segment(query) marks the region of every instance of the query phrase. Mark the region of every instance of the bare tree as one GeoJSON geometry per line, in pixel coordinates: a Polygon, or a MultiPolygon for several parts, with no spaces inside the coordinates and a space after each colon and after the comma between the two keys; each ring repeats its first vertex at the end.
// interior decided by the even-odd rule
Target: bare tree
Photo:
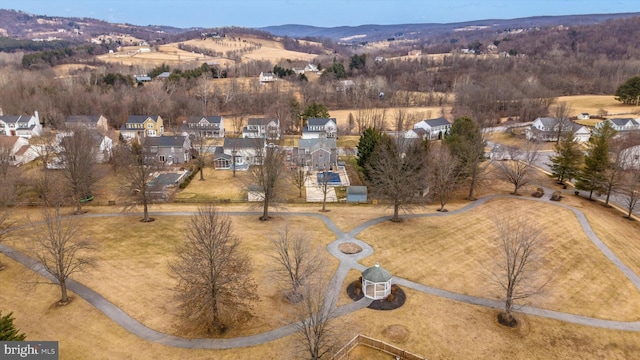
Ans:
{"type": "Polygon", "coordinates": [[[303,296],[301,301],[295,305],[294,315],[295,319],[294,325],[297,330],[297,335],[298,343],[308,358],[315,360],[325,358],[335,352],[339,343],[340,329],[336,326],[335,321],[336,316],[335,307],[336,300],[328,296],[326,283],[318,279],[312,279],[302,286],[302,290],[303,296]]]}
{"type": "Polygon", "coordinates": [[[61,294],[60,304],[66,304],[70,301],[67,291],[67,279],[72,275],[83,271],[94,263],[88,253],[94,248],[86,239],[78,239],[82,237],[80,233],[81,226],[77,218],[63,219],[60,213],[60,208],[57,206],[53,208],[43,208],[42,212],[45,229],[41,229],[37,223],[32,223],[33,235],[35,239],[36,257],[46,271],[56,279],[60,288],[61,294]]]}
{"type": "Polygon", "coordinates": [[[609,139],[609,144],[608,148],[609,152],[609,163],[605,171],[606,178],[603,188],[604,192],[606,195],[605,202],[605,206],[609,206],[609,203],[612,192],[616,191],[619,187],[623,186],[624,180],[624,170],[631,167],[633,160],[633,154],[629,151],[627,149],[637,144],[637,140],[635,137],[622,135],[622,136],[613,137],[609,139]]]}
{"type": "Polygon", "coordinates": [[[97,135],[85,129],[76,129],[69,135],[63,137],[60,143],[61,149],[59,157],[63,166],[62,173],[65,180],[73,201],[76,206],[76,213],[82,213],[82,200],[92,195],[92,188],[99,178],[96,167],[97,161],[97,135]]]}
{"type": "MultiPolygon", "coordinates": [[[[204,131],[199,131],[196,135],[191,137],[192,151],[199,169],[200,175],[200,179],[198,180],[204,181],[204,169],[206,165],[206,159],[209,153],[211,146],[203,132],[204,131]]],[[[234,177],[235,175],[235,158],[234,161],[234,177]]]]}
{"type": "Polygon", "coordinates": [[[255,283],[250,276],[252,268],[250,260],[238,250],[239,240],[232,230],[231,220],[218,212],[212,204],[198,208],[198,213],[190,219],[185,240],[176,247],[177,260],[169,265],[171,270],[178,278],[176,295],[181,304],[181,308],[186,320],[197,328],[209,332],[224,332],[229,325],[246,321],[251,317],[252,302],[258,299],[255,283]]]}
{"type": "Polygon", "coordinates": [[[55,155],[57,146],[56,134],[46,130],[43,134],[39,136],[34,136],[30,139],[30,143],[38,155],[38,157],[42,162],[43,168],[47,169],[49,163],[55,155]]]}
{"type": "Polygon", "coordinates": [[[282,192],[282,187],[285,174],[285,153],[279,146],[272,144],[263,147],[263,139],[256,139],[255,158],[255,164],[250,167],[248,176],[247,189],[254,190],[259,198],[262,205],[263,214],[260,218],[261,221],[266,221],[270,219],[269,212],[269,208],[277,203],[282,192]]]}
{"type": "Polygon", "coordinates": [[[333,187],[329,186],[331,179],[330,172],[324,167],[321,173],[321,176],[317,176],[318,186],[323,195],[322,207],[321,212],[327,212],[326,207],[327,195],[332,191],[334,191],[333,187]]]}
{"type": "Polygon", "coordinates": [[[500,323],[507,326],[517,326],[517,321],[512,314],[516,303],[531,297],[539,293],[549,281],[550,277],[544,275],[542,269],[542,251],[545,245],[546,238],[537,225],[525,217],[517,215],[512,215],[493,219],[498,232],[498,244],[500,254],[497,258],[496,267],[492,275],[493,281],[503,290],[503,299],[505,303],[504,312],[497,317],[500,323]]]}
{"type": "Polygon", "coordinates": [[[632,219],[632,213],[640,207],[640,168],[635,168],[635,167],[627,170],[624,174],[623,181],[619,189],[618,188],[618,193],[624,198],[623,202],[627,211],[626,218],[632,219]]]}
{"type": "Polygon", "coordinates": [[[406,110],[401,108],[399,108],[395,111],[394,124],[394,129],[396,132],[400,132],[404,131],[408,118],[406,110]]]}
{"type": "Polygon", "coordinates": [[[433,149],[432,164],[432,173],[430,185],[430,190],[440,203],[440,207],[437,211],[446,211],[444,208],[458,185],[458,163],[456,158],[452,156],[448,148],[443,145],[433,149]]]}
{"type": "Polygon", "coordinates": [[[570,119],[570,115],[573,110],[570,105],[565,102],[559,102],[556,106],[553,112],[554,117],[557,121],[557,125],[556,134],[557,134],[556,143],[557,145],[561,140],[561,139],[572,131],[572,123],[570,119]]]}
{"type": "Polygon", "coordinates": [[[394,213],[391,221],[400,222],[399,211],[401,207],[406,209],[411,202],[427,188],[426,182],[428,171],[426,160],[426,147],[423,142],[415,139],[406,139],[402,137],[393,138],[384,134],[375,148],[367,166],[373,188],[376,193],[392,201],[394,213]]]}
{"type": "Polygon", "coordinates": [[[271,256],[277,265],[273,272],[275,278],[285,284],[287,288],[286,297],[292,303],[297,303],[301,300],[303,295],[300,291],[300,287],[304,284],[322,268],[323,264],[320,252],[312,247],[310,243],[310,235],[299,230],[291,230],[287,224],[274,235],[270,239],[274,252],[271,256]]]}
{"type": "Polygon", "coordinates": [[[124,187],[128,193],[136,199],[131,205],[142,204],[143,208],[143,222],[150,222],[155,220],[149,217],[148,210],[148,205],[153,201],[154,197],[152,192],[153,188],[151,182],[154,177],[153,173],[159,166],[157,159],[151,151],[151,148],[143,139],[141,144],[135,141],[127,145],[128,157],[128,162],[124,172],[123,180],[125,181],[124,187]]]}
{"type": "Polygon", "coordinates": [[[12,168],[13,162],[13,145],[3,140],[0,144],[0,175],[4,181],[6,181],[10,172],[12,168]]]}
{"type": "Polygon", "coordinates": [[[517,195],[519,189],[524,186],[530,183],[532,174],[535,170],[535,162],[538,156],[539,144],[530,142],[527,142],[526,148],[523,150],[507,146],[506,151],[508,155],[508,159],[494,162],[499,177],[515,186],[512,195],[517,195]]]}
{"type": "Polygon", "coordinates": [[[304,166],[300,165],[294,170],[290,172],[290,179],[292,183],[299,191],[299,197],[302,197],[302,189],[305,185],[307,180],[310,177],[309,172],[305,171],[305,170],[304,166]]]}

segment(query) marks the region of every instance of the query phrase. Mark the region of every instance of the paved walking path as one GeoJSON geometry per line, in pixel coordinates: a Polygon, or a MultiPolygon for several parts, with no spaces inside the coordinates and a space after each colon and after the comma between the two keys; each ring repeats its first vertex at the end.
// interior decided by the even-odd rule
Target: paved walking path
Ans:
{"type": "MultiPolygon", "coordinates": [[[[93,290],[73,280],[68,280],[68,288],[84,299],[131,333],[147,340],[175,347],[217,349],[235,348],[256,345],[278,339],[296,332],[296,324],[291,324],[263,333],[250,336],[228,339],[187,339],[162,333],[149,328],[136,320],[93,290]]],[[[347,232],[343,232],[326,216],[316,213],[301,213],[285,212],[276,214],[280,216],[306,216],[320,219],[338,238],[327,246],[327,251],[339,260],[340,264],[329,283],[327,291],[327,301],[333,304],[337,301],[348,272],[352,269],[363,271],[366,267],[358,262],[374,253],[372,247],[355,236],[371,226],[390,220],[389,216],[381,217],[368,221],[347,232]],[[339,249],[339,245],[347,242],[355,243],[362,247],[362,252],[354,254],[344,254],[339,249]]],[[[462,213],[473,209],[493,199],[513,198],[525,201],[540,201],[564,208],[573,212],[586,235],[598,248],[636,287],[640,292],[640,277],[621,261],[596,235],[582,212],[565,204],[550,201],[551,189],[545,189],[545,196],[541,199],[501,195],[487,196],[455,211],[406,215],[410,218],[445,216],[462,213]]],[[[583,325],[617,330],[640,331],[640,321],[630,322],[606,320],[526,306],[518,310],[523,313],[583,325]]],[[[470,304],[500,309],[504,307],[500,301],[457,293],[416,283],[405,279],[394,277],[392,282],[428,294],[470,304]]],[[[40,263],[20,252],[0,243],[0,251],[52,281],[55,281],[44,269],[40,263]]],[[[335,308],[336,315],[341,316],[365,308],[371,303],[370,299],[364,299],[335,308]]],[[[141,216],[141,214],[108,213],[82,215],[89,218],[125,216],[141,216]]],[[[195,212],[151,212],[150,216],[192,216],[195,212]]],[[[222,212],[231,216],[260,216],[259,212],[222,212]]]]}

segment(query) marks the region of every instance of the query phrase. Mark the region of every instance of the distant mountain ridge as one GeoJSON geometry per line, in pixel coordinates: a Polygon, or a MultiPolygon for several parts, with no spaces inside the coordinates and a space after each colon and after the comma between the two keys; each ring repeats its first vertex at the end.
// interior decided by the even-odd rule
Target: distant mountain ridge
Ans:
{"type": "Polygon", "coordinates": [[[297,38],[313,37],[328,38],[336,40],[355,37],[353,41],[375,41],[400,37],[407,39],[420,38],[446,33],[474,26],[499,30],[507,28],[525,28],[562,25],[567,26],[593,24],[603,22],[607,20],[640,16],[640,12],[634,13],[599,14],[554,16],[543,16],[509,19],[490,19],[451,23],[396,24],[392,25],[382,25],[370,24],[354,26],[322,27],[294,24],[263,27],[259,29],[277,36],[287,36],[297,38]]]}

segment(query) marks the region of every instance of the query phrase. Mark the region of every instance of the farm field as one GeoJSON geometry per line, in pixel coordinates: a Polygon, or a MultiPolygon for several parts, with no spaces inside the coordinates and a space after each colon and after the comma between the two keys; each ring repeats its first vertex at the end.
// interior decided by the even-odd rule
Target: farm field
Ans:
{"type": "Polygon", "coordinates": [[[593,115],[598,114],[601,109],[605,110],[608,114],[609,117],[619,115],[639,114],[640,110],[640,107],[622,104],[621,102],[616,101],[614,96],[602,95],[579,95],[577,96],[562,96],[557,98],[556,103],[566,102],[573,110],[572,116],[576,116],[581,113],[585,112],[593,115]]]}

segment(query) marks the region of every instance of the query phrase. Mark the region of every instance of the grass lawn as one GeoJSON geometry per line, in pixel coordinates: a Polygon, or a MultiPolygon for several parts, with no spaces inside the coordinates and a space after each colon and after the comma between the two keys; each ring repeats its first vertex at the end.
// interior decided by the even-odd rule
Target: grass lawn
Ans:
{"type": "MultiPolygon", "coordinates": [[[[432,286],[470,295],[494,298],[502,292],[490,286],[490,271],[499,257],[495,227],[491,220],[492,216],[508,209],[526,209],[527,214],[538,222],[550,241],[544,248],[544,264],[546,270],[553,273],[553,279],[542,295],[529,300],[533,306],[606,319],[630,321],[640,319],[640,295],[633,285],[591,242],[582,231],[574,215],[570,211],[547,204],[515,199],[492,200],[476,209],[457,215],[407,220],[400,224],[386,222],[365,230],[361,235],[362,239],[374,247],[375,254],[363,261],[364,265],[371,266],[377,261],[394,275],[432,286]]],[[[625,233],[630,237],[634,233],[625,233]]]]}
{"type": "MultiPolygon", "coordinates": [[[[517,199],[496,199],[464,214],[407,220],[399,224],[385,222],[365,230],[357,237],[374,246],[375,254],[361,262],[369,267],[377,261],[394,275],[460,293],[495,298],[497,293],[488,283],[486,270],[497,256],[491,215],[519,208],[538,219],[550,240],[545,250],[545,267],[554,270],[553,280],[540,296],[530,299],[529,305],[605,319],[631,321],[640,320],[640,294],[583,234],[572,212],[552,205],[517,199]]],[[[622,359],[633,358],[640,349],[640,333],[598,329],[518,314],[523,323],[518,329],[506,329],[496,323],[496,310],[465,304],[404,289],[408,299],[403,307],[392,311],[361,310],[341,318],[340,327],[349,339],[359,332],[431,359],[592,358],[622,359]],[[408,337],[393,338],[385,331],[391,324],[407,327],[408,337]]],[[[5,313],[13,310],[17,325],[32,340],[59,340],[62,359],[99,359],[130,358],[134,353],[140,358],[241,359],[292,358],[293,336],[253,347],[225,350],[197,350],[177,349],[145,341],[128,333],[82,299],[77,298],[67,307],[54,307],[60,291],[54,286],[31,286],[27,283],[40,280],[20,265],[0,255],[8,267],[0,273],[0,310],[5,313]]],[[[142,224],[138,215],[113,218],[84,218],[86,238],[98,243],[98,267],[74,278],[97,291],[132,316],[153,329],[181,336],[203,336],[186,331],[181,325],[173,292],[175,281],[167,271],[175,244],[183,238],[187,217],[157,216],[154,223],[142,224]]],[[[309,231],[314,242],[323,248],[336,238],[318,219],[301,216],[275,216],[273,220],[263,223],[253,216],[232,216],[234,228],[241,240],[241,247],[252,259],[260,300],[255,304],[254,317],[249,323],[229,330],[223,337],[245,336],[271,330],[283,324],[288,305],[283,302],[280,289],[267,281],[272,262],[266,255],[269,249],[268,236],[284,223],[309,231]]],[[[634,271],[640,272],[640,240],[636,241],[640,224],[623,219],[621,213],[575,196],[568,189],[562,203],[576,207],[585,213],[599,237],[634,271]]],[[[326,214],[342,231],[348,231],[368,220],[391,214],[391,209],[384,206],[329,204],[326,214]]],[[[193,180],[190,186],[178,194],[203,192],[209,199],[239,191],[231,180],[231,172],[205,169],[206,181],[193,180]]],[[[513,189],[490,174],[481,181],[477,196],[507,194],[513,189]]],[[[385,355],[360,346],[350,354],[350,359],[388,359],[385,355]]],[[[152,204],[150,211],[194,211],[196,204],[152,204]]],[[[351,303],[345,287],[361,275],[352,269],[345,278],[338,305],[351,303]]],[[[471,204],[463,198],[469,190],[464,186],[447,206],[450,211],[471,204]]],[[[37,209],[19,208],[13,214],[17,223],[22,223],[26,215],[33,219],[40,217],[37,209]]],[[[319,213],[320,204],[288,205],[286,211],[319,213]]],[[[26,250],[29,245],[17,231],[5,243],[26,250]]],[[[220,211],[247,211],[247,203],[220,205],[220,211]]],[[[414,208],[414,213],[436,213],[437,204],[414,208]]],[[[122,210],[115,206],[89,208],[90,212],[114,212],[122,210]]],[[[535,180],[555,189],[553,181],[540,173],[535,180]]],[[[327,272],[332,273],[339,263],[327,254],[327,272]]],[[[520,191],[527,198],[535,187],[531,185],[520,191]]]]}

